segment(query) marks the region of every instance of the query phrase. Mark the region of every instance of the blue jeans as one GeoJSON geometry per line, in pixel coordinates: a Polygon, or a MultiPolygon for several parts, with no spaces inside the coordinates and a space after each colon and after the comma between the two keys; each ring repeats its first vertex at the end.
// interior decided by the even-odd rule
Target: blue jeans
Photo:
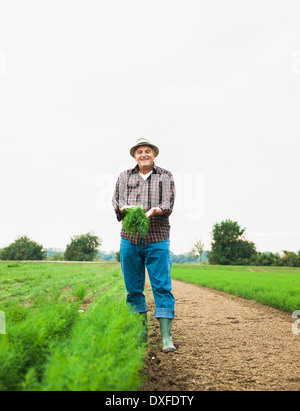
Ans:
{"type": "Polygon", "coordinates": [[[174,318],[174,313],[175,299],[171,291],[172,287],[170,273],[172,264],[171,260],[169,247],[170,243],[169,239],[160,242],[145,244],[137,245],[132,243],[128,240],[121,237],[120,254],[120,259],[125,285],[127,292],[127,301],[136,312],[140,313],[144,313],[148,311],[144,294],[145,278],[145,267],[147,267],[149,277],[154,297],[155,305],[155,318],[174,318]]]}

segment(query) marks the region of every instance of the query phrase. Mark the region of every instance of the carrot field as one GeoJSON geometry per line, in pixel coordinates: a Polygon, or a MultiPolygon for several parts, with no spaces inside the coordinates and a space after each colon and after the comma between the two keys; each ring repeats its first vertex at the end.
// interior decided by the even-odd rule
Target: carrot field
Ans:
{"type": "MultiPolygon", "coordinates": [[[[126,295],[120,263],[15,262],[1,261],[0,266],[0,339],[0,391],[137,391],[145,379],[143,371],[148,348],[143,342],[143,326],[141,316],[133,313],[125,303],[126,295]]],[[[171,278],[227,292],[233,300],[236,295],[290,312],[300,309],[300,269],[283,267],[243,267],[233,266],[187,265],[172,264],[171,278]]]]}
{"type": "Polygon", "coordinates": [[[131,312],[125,303],[125,294],[120,264],[100,264],[0,262],[0,310],[5,316],[6,334],[0,334],[0,391],[30,390],[39,391],[86,391],[135,390],[140,386],[142,378],[140,372],[143,366],[146,349],[142,341],[142,320],[140,316],[131,312]]]}

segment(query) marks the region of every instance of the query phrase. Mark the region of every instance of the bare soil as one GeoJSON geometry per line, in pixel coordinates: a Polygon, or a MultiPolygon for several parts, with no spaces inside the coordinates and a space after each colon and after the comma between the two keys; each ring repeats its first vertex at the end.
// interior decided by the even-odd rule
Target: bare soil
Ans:
{"type": "Polygon", "coordinates": [[[173,293],[176,299],[175,314],[172,330],[173,342],[177,349],[175,353],[161,353],[161,340],[158,320],[154,318],[154,303],[149,280],[147,280],[146,287],[148,309],[149,349],[144,370],[147,379],[140,390],[147,391],[300,391],[300,369],[299,365],[300,335],[292,332],[293,320],[291,314],[253,301],[243,299],[226,293],[179,281],[173,280],[173,293]]]}

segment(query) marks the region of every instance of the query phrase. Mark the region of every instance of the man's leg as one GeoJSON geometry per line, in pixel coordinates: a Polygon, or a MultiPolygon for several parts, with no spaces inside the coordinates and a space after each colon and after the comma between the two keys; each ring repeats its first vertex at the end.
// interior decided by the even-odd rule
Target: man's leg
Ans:
{"type": "Polygon", "coordinates": [[[121,264],[125,285],[127,292],[127,297],[126,301],[130,304],[135,311],[139,313],[147,313],[147,307],[145,298],[144,294],[145,278],[145,259],[143,253],[142,246],[131,243],[128,239],[121,238],[120,251],[120,258],[121,264]]]}
{"type": "Polygon", "coordinates": [[[169,239],[167,240],[155,243],[151,243],[144,246],[145,256],[145,262],[152,288],[156,307],[155,314],[155,318],[166,318],[173,319],[174,317],[175,299],[172,293],[172,288],[170,272],[172,263],[171,260],[169,246],[170,242],[169,239]]]}
{"type": "Polygon", "coordinates": [[[162,340],[162,352],[172,352],[176,350],[175,346],[173,345],[171,332],[172,322],[174,315],[175,299],[171,291],[172,289],[170,272],[172,263],[171,262],[169,247],[169,240],[150,244],[145,247],[146,265],[153,292],[156,307],[155,316],[159,321],[162,340]]]}

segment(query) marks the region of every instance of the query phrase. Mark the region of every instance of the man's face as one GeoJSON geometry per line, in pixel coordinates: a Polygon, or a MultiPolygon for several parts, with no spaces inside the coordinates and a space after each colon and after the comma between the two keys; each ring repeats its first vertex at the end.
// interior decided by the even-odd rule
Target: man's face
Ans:
{"type": "Polygon", "coordinates": [[[153,167],[153,164],[155,156],[151,147],[149,146],[139,146],[136,150],[135,155],[135,159],[137,162],[139,166],[139,168],[148,168],[153,167]]]}

